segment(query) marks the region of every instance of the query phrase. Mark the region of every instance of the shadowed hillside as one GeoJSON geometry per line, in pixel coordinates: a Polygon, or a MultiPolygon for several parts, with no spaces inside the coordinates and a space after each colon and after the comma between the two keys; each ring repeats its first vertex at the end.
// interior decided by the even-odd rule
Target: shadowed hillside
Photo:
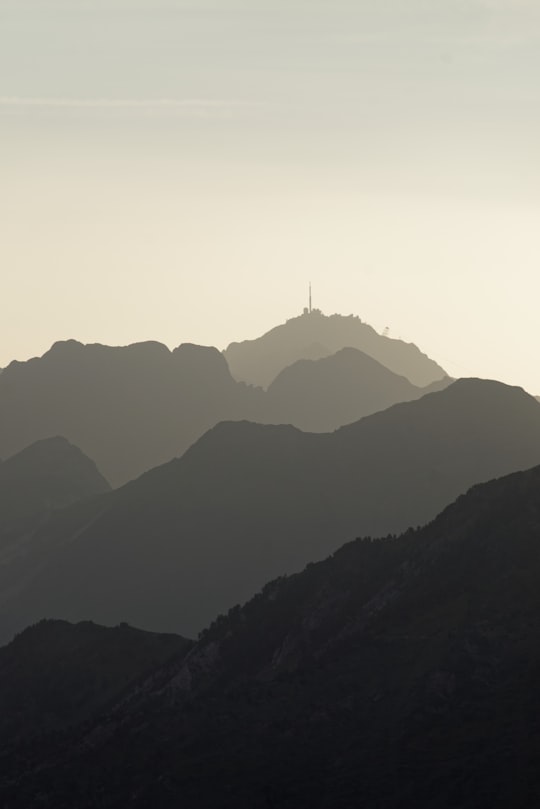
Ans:
{"type": "Polygon", "coordinates": [[[362,322],[358,317],[337,315],[326,316],[317,310],[313,310],[276,327],[257,339],[230,344],[224,353],[232,373],[236,379],[266,388],[283,369],[302,359],[319,359],[330,355],[346,347],[356,348],[373,358],[395,373],[406,378],[415,385],[423,387],[444,377],[445,373],[443,369],[419,350],[415,345],[380,335],[370,326],[362,322]]]}
{"type": "Polygon", "coordinates": [[[5,753],[0,760],[0,795],[8,807],[148,807],[200,809],[284,809],[370,806],[388,809],[509,809],[528,809],[540,800],[539,648],[540,616],[540,467],[474,488],[423,529],[385,540],[359,539],[344,546],[330,558],[292,577],[275,580],[244,607],[236,607],[213,623],[186,657],[155,671],[145,684],[90,728],[75,729],[64,740],[5,753]]]}
{"type": "Polygon", "coordinates": [[[425,523],[473,483],[540,463],[540,405],[520,389],[482,380],[462,380],[439,392],[391,408],[329,434],[308,434],[286,426],[265,426],[247,423],[222,423],[208,433],[181,458],[158,468],[92,504],[85,503],[59,514],[34,537],[39,556],[28,558],[28,585],[15,594],[0,593],[0,636],[8,640],[11,633],[40,618],[89,619],[111,625],[123,620],[144,628],[193,636],[217,613],[249,597],[270,578],[301,569],[307,562],[320,559],[357,534],[383,535],[425,523]]]}
{"type": "Polygon", "coordinates": [[[178,636],[147,633],[125,625],[112,628],[101,627],[89,622],[73,625],[60,621],[42,621],[19,635],[7,646],[0,649],[0,751],[7,744],[58,731],[87,720],[118,698],[125,690],[151,671],[175,658],[183,656],[190,647],[190,642],[178,636]]]}

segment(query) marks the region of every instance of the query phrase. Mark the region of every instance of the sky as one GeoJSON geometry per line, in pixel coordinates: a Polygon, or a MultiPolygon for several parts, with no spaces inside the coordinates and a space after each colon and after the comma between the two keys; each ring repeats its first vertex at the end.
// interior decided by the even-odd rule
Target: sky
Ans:
{"type": "Polygon", "coordinates": [[[537,78],[540,74],[540,2],[531,0],[0,0],[0,366],[43,353],[59,338],[119,345],[153,338],[173,347],[185,341],[224,347],[231,341],[255,337],[303,310],[311,280],[314,304],[326,313],[356,314],[379,330],[416,344],[454,376],[493,377],[540,394],[540,364],[537,360],[540,247],[540,109],[537,78]]]}

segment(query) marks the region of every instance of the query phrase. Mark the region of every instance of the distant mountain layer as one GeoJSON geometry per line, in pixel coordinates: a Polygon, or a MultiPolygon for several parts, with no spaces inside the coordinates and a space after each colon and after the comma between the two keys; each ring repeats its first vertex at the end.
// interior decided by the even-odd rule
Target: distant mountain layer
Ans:
{"type": "MultiPolygon", "coordinates": [[[[185,344],[172,351],[158,343],[142,343],[122,348],[82,344],[72,341],[55,344],[43,357],[11,365],[0,375],[0,456],[12,455],[36,440],[62,435],[92,458],[114,487],[181,454],[205,432],[222,420],[247,420],[266,423],[283,422],[313,430],[331,430],[400,401],[420,397],[426,390],[415,387],[357,350],[347,349],[318,362],[298,363],[281,374],[268,393],[233,380],[224,357],[216,349],[185,344]]],[[[446,376],[438,385],[450,383],[446,376]]]]}
{"type": "Polygon", "coordinates": [[[271,423],[290,423],[306,431],[321,432],[330,431],[401,402],[416,399],[430,391],[447,386],[451,381],[447,376],[426,388],[416,387],[403,376],[399,376],[365,353],[353,348],[343,348],[334,354],[318,360],[301,359],[281,371],[268,388],[266,395],[266,409],[271,423]]]}
{"type": "Polygon", "coordinates": [[[44,356],[24,363],[12,362],[0,377],[0,456],[10,455],[36,440],[54,435],[63,435],[94,459],[111,484],[116,486],[179,454],[219,420],[250,417],[258,392],[234,381],[221,354],[215,349],[186,344],[173,351],[158,343],[142,343],[122,348],[97,345],[83,345],[73,340],[56,344],[44,356]]]}
{"type": "Polygon", "coordinates": [[[35,535],[39,555],[29,557],[17,576],[28,583],[16,593],[0,593],[0,637],[8,641],[12,633],[44,616],[113,624],[123,620],[144,628],[193,636],[218,613],[246,600],[271,577],[300,570],[306,563],[320,559],[354,536],[395,533],[431,520],[445,506],[474,483],[540,463],[540,404],[520,389],[475,379],[458,381],[442,391],[388,409],[329,434],[308,434],[286,426],[265,426],[248,423],[224,423],[211,430],[181,458],[152,471],[118,490],[60,513],[35,535]]]}
{"type": "Polygon", "coordinates": [[[439,365],[422,353],[415,345],[380,335],[370,326],[353,316],[346,317],[339,315],[325,316],[317,310],[289,320],[256,339],[230,344],[224,353],[232,373],[236,379],[266,388],[284,368],[301,359],[320,359],[346,347],[356,348],[373,358],[395,373],[406,378],[415,385],[423,387],[444,377],[446,373],[439,365]]]}
{"type": "Polygon", "coordinates": [[[0,464],[0,561],[10,545],[45,521],[53,511],[70,505],[86,498],[110,491],[110,486],[89,458],[63,438],[57,437],[36,442],[0,464]]]}
{"type": "MultiPolygon", "coordinates": [[[[269,809],[380,807],[387,809],[509,809],[529,809],[540,801],[540,688],[538,674],[540,666],[540,467],[474,488],[424,528],[394,539],[353,541],[322,563],[308,566],[302,574],[274,581],[243,608],[236,608],[213,623],[187,655],[159,668],[99,721],[72,729],[66,736],[7,751],[0,759],[0,800],[11,809],[116,807],[210,809],[269,809]]],[[[7,647],[19,673],[33,671],[12,648],[7,647]]],[[[15,701],[23,698],[25,678],[9,683],[15,701]]]]}

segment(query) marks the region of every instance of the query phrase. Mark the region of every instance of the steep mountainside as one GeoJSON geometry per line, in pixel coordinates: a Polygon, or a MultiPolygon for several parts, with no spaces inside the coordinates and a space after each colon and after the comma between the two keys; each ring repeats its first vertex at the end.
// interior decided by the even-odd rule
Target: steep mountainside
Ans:
{"type": "Polygon", "coordinates": [[[474,488],[423,529],[385,540],[362,539],[349,543],[324,562],[308,566],[303,573],[271,583],[252,601],[215,621],[186,656],[158,670],[113,710],[89,727],[74,729],[66,738],[5,752],[0,761],[0,797],[10,809],[41,807],[177,807],[189,809],[284,809],[370,806],[388,809],[527,809],[540,803],[539,645],[540,612],[540,467],[474,488]]]}
{"type": "Polygon", "coordinates": [[[109,491],[110,486],[89,458],[63,438],[55,437],[34,443],[0,465],[0,561],[6,549],[45,520],[53,511],[67,506],[89,497],[109,491]]]}
{"type": "Polygon", "coordinates": [[[43,617],[90,619],[109,625],[124,620],[147,629],[178,632],[191,637],[221,611],[250,597],[269,578],[301,569],[307,563],[321,558],[356,535],[383,535],[425,523],[473,483],[540,463],[540,404],[521,390],[490,381],[460,380],[444,390],[378,413],[330,434],[307,434],[286,426],[265,426],[246,423],[223,423],[210,431],[181,458],[150,472],[122,489],[59,514],[34,537],[38,552],[17,575],[29,577],[26,586],[16,593],[0,592],[0,637],[8,640],[12,633],[43,617]]]}
{"type": "Polygon", "coordinates": [[[224,353],[232,373],[236,379],[260,386],[267,387],[283,369],[302,359],[318,359],[332,354],[345,347],[357,348],[397,374],[405,377],[415,385],[423,387],[444,377],[445,373],[443,369],[419,350],[415,345],[380,335],[370,326],[353,316],[346,317],[339,315],[326,316],[317,310],[289,320],[256,339],[230,344],[224,353]]]}
{"type": "MultiPolygon", "coordinates": [[[[302,430],[316,432],[328,432],[366,416],[387,408],[396,403],[421,398],[427,391],[412,384],[405,377],[397,375],[363,352],[352,348],[344,348],[334,354],[319,360],[300,359],[279,373],[267,389],[266,407],[272,423],[290,423],[302,430]]],[[[446,377],[437,384],[441,389],[452,382],[446,377]]]]}

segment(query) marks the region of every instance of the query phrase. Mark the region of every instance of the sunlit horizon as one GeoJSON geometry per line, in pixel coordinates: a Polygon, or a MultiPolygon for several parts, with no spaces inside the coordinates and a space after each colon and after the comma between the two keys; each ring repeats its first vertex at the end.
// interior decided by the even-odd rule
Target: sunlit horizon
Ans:
{"type": "Polygon", "coordinates": [[[453,375],[495,378],[540,394],[540,371],[536,360],[539,247],[537,225],[540,198],[539,123],[535,77],[540,69],[540,11],[534,3],[485,0],[385,3],[225,2],[219,11],[208,1],[136,2],[0,0],[0,151],[1,281],[0,367],[44,353],[56,340],[125,344],[152,339],[173,347],[185,341],[218,346],[255,337],[302,311],[309,279],[322,312],[355,314],[378,330],[415,344],[453,375]]]}

